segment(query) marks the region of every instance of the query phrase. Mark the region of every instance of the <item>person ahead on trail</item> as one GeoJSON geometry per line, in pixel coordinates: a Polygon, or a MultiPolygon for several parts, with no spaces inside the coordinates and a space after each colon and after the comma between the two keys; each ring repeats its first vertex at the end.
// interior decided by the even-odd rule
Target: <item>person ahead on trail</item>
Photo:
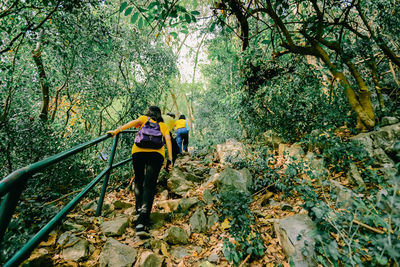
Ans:
{"type": "Polygon", "coordinates": [[[141,128],[136,135],[134,144],[132,148],[132,155],[133,167],[135,175],[135,189],[134,187],[136,213],[138,216],[136,228],[136,234],[140,236],[148,235],[149,219],[156,190],[157,179],[164,161],[165,156],[164,139],[167,146],[168,154],[167,168],[170,172],[172,169],[171,160],[172,162],[172,148],[171,139],[168,127],[163,121],[160,108],[156,106],[150,106],[145,116],[141,116],[137,119],[129,122],[113,131],[106,132],[113,135],[113,136],[124,130],[134,127],[141,128]]]}
{"type": "Polygon", "coordinates": [[[176,160],[179,153],[179,148],[175,138],[173,136],[172,132],[174,128],[175,122],[175,114],[170,112],[165,115],[162,115],[164,121],[167,125],[169,129],[171,138],[172,148],[172,166],[174,166],[176,160]]]}
{"type": "Polygon", "coordinates": [[[186,119],[185,115],[180,115],[179,120],[176,121],[174,127],[175,125],[177,136],[177,138],[176,138],[179,149],[179,153],[182,154],[183,150],[184,152],[188,152],[189,131],[190,130],[188,125],[186,119]]]}

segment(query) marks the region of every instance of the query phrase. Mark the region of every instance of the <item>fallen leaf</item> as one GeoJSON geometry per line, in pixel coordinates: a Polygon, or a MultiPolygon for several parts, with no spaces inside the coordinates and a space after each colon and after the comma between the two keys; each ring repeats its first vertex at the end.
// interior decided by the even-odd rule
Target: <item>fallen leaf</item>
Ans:
{"type": "Polygon", "coordinates": [[[164,256],[169,257],[169,254],[166,246],[165,243],[161,243],[161,251],[164,256]]]}
{"type": "Polygon", "coordinates": [[[229,220],[227,218],[221,223],[220,228],[222,231],[223,231],[230,228],[231,226],[229,220]]]}
{"type": "Polygon", "coordinates": [[[42,241],[39,245],[39,247],[42,247],[51,246],[55,244],[57,236],[55,233],[51,233],[48,238],[47,241],[42,241]]]}

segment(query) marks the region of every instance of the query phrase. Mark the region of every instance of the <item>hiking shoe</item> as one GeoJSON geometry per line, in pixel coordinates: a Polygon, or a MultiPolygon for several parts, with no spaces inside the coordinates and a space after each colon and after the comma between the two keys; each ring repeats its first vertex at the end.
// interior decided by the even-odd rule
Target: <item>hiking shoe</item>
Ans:
{"type": "Polygon", "coordinates": [[[138,224],[136,227],[136,236],[137,236],[142,239],[149,238],[150,236],[149,232],[148,227],[147,227],[142,224],[138,224]]]}

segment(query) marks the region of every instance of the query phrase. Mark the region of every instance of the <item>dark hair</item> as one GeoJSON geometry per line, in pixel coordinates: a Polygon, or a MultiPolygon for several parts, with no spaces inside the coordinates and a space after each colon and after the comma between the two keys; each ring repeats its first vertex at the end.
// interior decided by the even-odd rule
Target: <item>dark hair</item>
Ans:
{"type": "Polygon", "coordinates": [[[173,118],[175,118],[176,117],[174,113],[169,112],[168,114],[167,112],[167,115],[173,118]]]}
{"type": "Polygon", "coordinates": [[[184,116],[183,114],[179,116],[179,119],[186,119],[185,114],[184,116]]]}
{"type": "Polygon", "coordinates": [[[160,122],[164,122],[164,121],[161,115],[161,111],[159,107],[155,106],[150,106],[146,114],[146,115],[155,121],[160,122]]]}

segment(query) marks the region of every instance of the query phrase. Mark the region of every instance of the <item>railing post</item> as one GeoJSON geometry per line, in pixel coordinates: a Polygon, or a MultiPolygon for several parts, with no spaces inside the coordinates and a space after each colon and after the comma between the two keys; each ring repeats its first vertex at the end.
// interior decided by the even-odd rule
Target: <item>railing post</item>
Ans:
{"type": "Polygon", "coordinates": [[[96,212],[96,216],[100,216],[106,191],[110,174],[112,170],[112,166],[119,138],[119,134],[117,134],[114,138],[113,146],[111,152],[108,165],[108,170],[106,175],[105,176],[102,187],[101,192],[98,203],[96,212]]]}
{"type": "Polygon", "coordinates": [[[1,203],[0,210],[0,244],[1,244],[4,237],[4,235],[6,231],[16,208],[19,199],[21,194],[24,189],[26,183],[26,179],[24,179],[24,181],[18,185],[14,191],[9,191],[4,198],[1,203]]]}

